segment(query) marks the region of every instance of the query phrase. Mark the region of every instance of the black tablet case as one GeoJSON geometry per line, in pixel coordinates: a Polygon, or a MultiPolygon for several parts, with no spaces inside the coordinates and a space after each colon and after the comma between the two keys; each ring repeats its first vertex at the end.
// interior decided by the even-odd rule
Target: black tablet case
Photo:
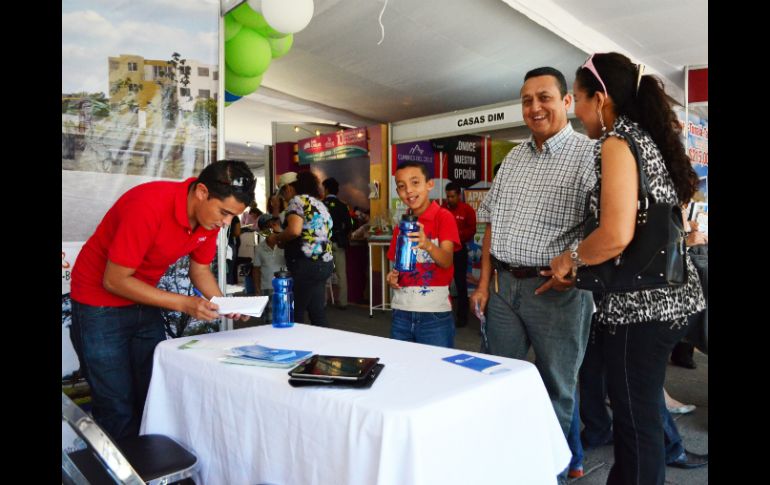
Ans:
{"type": "Polygon", "coordinates": [[[372,369],[366,378],[356,381],[335,379],[331,378],[332,382],[325,382],[330,379],[314,381],[312,378],[289,378],[289,384],[294,387],[318,386],[331,387],[357,388],[362,389],[370,388],[381,372],[384,367],[384,364],[378,362],[372,369]]]}

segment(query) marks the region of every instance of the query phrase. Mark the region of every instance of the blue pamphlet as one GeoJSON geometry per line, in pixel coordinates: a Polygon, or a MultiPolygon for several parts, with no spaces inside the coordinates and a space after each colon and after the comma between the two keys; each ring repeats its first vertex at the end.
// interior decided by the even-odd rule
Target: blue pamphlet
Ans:
{"type": "Polygon", "coordinates": [[[263,360],[276,362],[281,361],[296,361],[298,357],[303,357],[310,355],[311,351],[301,351],[289,349],[280,349],[267,347],[259,345],[248,345],[246,346],[235,347],[231,349],[231,353],[236,356],[253,359],[263,360]]]}
{"type": "Polygon", "coordinates": [[[474,356],[467,354],[457,354],[457,355],[446,357],[442,359],[448,362],[490,375],[508,371],[511,369],[502,366],[499,362],[497,362],[474,356]]]}

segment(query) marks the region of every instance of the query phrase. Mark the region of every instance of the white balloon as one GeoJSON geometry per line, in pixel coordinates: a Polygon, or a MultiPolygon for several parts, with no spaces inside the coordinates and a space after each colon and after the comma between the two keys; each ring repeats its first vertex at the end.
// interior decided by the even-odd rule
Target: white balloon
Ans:
{"type": "Polygon", "coordinates": [[[262,4],[262,0],[247,0],[247,2],[249,6],[253,11],[257,12],[261,12],[262,4]]]}
{"type": "Polygon", "coordinates": [[[292,34],[300,31],[308,25],[312,17],[314,9],[313,0],[261,0],[262,15],[267,23],[274,29],[279,32],[287,34],[292,34]]]}

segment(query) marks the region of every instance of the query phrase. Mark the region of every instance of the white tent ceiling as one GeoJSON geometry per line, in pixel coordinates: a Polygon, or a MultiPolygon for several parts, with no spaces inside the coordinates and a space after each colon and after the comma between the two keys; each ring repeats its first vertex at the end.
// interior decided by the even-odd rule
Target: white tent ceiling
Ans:
{"type": "Polygon", "coordinates": [[[563,71],[569,82],[589,52],[620,51],[648,65],[648,71],[660,75],[673,99],[683,102],[685,65],[706,65],[708,61],[707,0],[636,0],[388,0],[382,19],[386,33],[382,42],[378,18],[386,0],[315,0],[315,12],[309,25],[296,35],[291,51],[271,64],[258,91],[225,108],[226,140],[232,143],[271,143],[270,122],[338,122],[354,125],[397,121],[518,99],[524,73],[533,68],[548,64],[563,71]]]}

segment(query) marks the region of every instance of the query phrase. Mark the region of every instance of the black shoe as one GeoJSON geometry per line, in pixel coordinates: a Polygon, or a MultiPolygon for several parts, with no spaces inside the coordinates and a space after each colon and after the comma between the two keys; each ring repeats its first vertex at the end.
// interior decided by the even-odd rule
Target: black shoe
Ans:
{"type": "Polygon", "coordinates": [[[696,369],[697,366],[693,359],[694,346],[691,344],[680,342],[675,345],[675,346],[671,354],[671,360],[672,364],[689,369],[696,369]]]}
{"type": "Polygon", "coordinates": [[[708,464],[708,454],[703,455],[690,452],[691,451],[685,450],[677,459],[670,463],[667,463],[668,466],[685,469],[699,468],[708,464]]]}

